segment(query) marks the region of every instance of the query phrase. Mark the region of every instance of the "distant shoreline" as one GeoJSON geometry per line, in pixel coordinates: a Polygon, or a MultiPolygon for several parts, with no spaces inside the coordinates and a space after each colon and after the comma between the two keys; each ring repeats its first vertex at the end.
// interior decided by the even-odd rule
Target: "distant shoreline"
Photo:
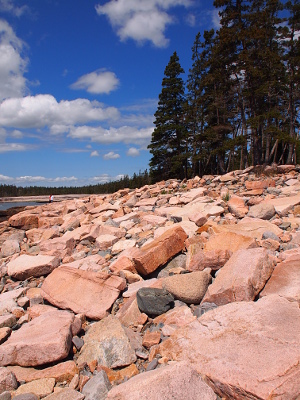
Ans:
{"type": "MultiPolygon", "coordinates": [[[[21,202],[19,203],[26,202],[47,203],[49,202],[49,196],[42,195],[40,196],[29,196],[9,197],[0,197],[0,203],[6,203],[11,202],[16,203],[21,202]]],[[[54,195],[54,202],[74,199],[79,198],[89,197],[91,195],[85,194],[71,194],[67,195],[54,195]]]]}

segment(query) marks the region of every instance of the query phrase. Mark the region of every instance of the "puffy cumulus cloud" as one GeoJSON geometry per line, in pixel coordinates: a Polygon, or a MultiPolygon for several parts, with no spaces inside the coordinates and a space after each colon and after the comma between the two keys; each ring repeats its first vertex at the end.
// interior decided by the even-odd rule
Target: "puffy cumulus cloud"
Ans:
{"type": "Polygon", "coordinates": [[[91,73],[81,76],[75,83],[70,86],[73,89],[83,89],[90,93],[97,94],[108,94],[112,91],[117,89],[119,85],[119,80],[113,72],[102,70],[98,70],[91,73]]]}
{"type": "Polygon", "coordinates": [[[115,128],[105,129],[101,127],[81,126],[77,127],[72,127],[68,135],[71,139],[90,140],[96,143],[107,144],[118,143],[122,142],[128,144],[130,143],[145,146],[150,143],[151,137],[153,131],[153,127],[144,128],[140,129],[134,127],[124,126],[119,128],[115,128]]]}
{"type": "Polygon", "coordinates": [[[68,131],[69,126],[83,123],[117,119],[119,115],[119,111],[114,107],[106,107],[101,103],[97,101],[90,101],[86,99],[79,98],[71,101],[63,100],[59,102],[51,95],[47,94],[41,94],[34,96],[28,96],[21,98],[10,98],[3,101],[0,105],[0,126],[19,128],[41,128],[46,126],[50,127],[50,131],[55,134],[68,131]]]}
{"type": "Polygon", "coordinates": [[[69,177],[63,177],[49,178],[42,176],[32,176],[28,175],[26,176],[21,176],[14,178],[10,178],[18,185],[27,185],[35,183],[36,184],[51,184],[55,186],[57,184],[67,184],[76,183],[79,179],[73,176],[69,177]]]}
{"type": "Polygon", "coordinates": [[[25,44],[17,37],[9,24],[4,20],[0,18],[0,100],[11,97],[23,96],[26,90],[26,80],[23,75],[26,70],[28,59],[22,55],[25,44]]]}
{"type": "Polygon", "coordinates": [[[103,5],[96,5],[96,10],[99,15],[106,15],[122,41],[130,38],[140,43],[147,41],[151,42],[158,47],[166,47],[169,42],[164,33],[167,25],[174,23],[174,18],[166,12],[172,7],[181,6],[187,7],[191,4],[191,0],[112,0],[103,5]]]}
{"type": "Polygon", "coordinates": [[[0,183],[3,182],[9,182],[13,180],[13,178],[11,177],[0,174],[0,183]]]}
{"type": "Polygon", "coordinates": [[[112,181],[115,181],[120,179],[120,175],[114,176],[107,174],[101,174],[97,176],[95,176],[93,177],[88,180],[92,183],[90,184],[104,183],[112,181]]]}
{"type": "Polygon", "coordinates": [[[90,155],[92,157],[99,157],[99,155],[98,151],[94,150],[96,151],[92,151],[90,155]]]}
{"type": "Polygon", "coordinates": [[[116,159],[120,158],[120,155],[112,151],[108,153],[104,155],[103,154],[103,159],[107,160],[112,159],[116,159]]]}
{"type": "Polygon", "coordinates": [[[140,153],[139,149],[132,147],[130,148],[129,148],[126,154],[128,155],[126,156],[135,157],[136,157],[140,155],[140,153]]]}
{"type": "Polygon", "coordinates": [[[19,17],[23,15],[25,13],[29,12],[30,8],[26,5],[19,7],[15,5],[13,0],[0,0],[0,11],[2,12],[6,12],[12,14],[17,17],[19,17]]]}

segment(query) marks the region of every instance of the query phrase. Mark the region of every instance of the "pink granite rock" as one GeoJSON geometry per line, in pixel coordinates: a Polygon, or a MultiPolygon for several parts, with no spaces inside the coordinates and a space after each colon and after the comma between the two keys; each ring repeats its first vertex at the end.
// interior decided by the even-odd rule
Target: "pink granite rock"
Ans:
{"type": "Polygon", "coordinates": [[[52,272],[60,263],[60,259],[54,256],[42,255],[33,256],[25,254],[23,254],[15,259],[9,262],[7,266],[9,275],[16,279],[24,280],[31,277],[36,277],[46,275],[52,272]]]}
{"type": "Polygon", "coordinates": [[[276,398],[275,393],[282,400],[296,399],[300,392],[299,368],[300,362],[300,310],[296,302],[292,302],[275,295],[269,295],[255,302],[247,302],[233,303],[217,308],[206,313],[197,320],[186,326],[175,331],[173,335],[159,345],[159,354],[171,360],[183,360],[189,362],[205,379],[219,396],[231,399],[271,399],[276,398]]]}
{"type": "Polygon", "coordinates": [[[109,368],[114,368],[128,365],[136,361],[136,357],[135,352],[131,345],[128,337],[118,318],[111,315],[92,325],[85,336],[84,343],[77,360],[77,364],[81,365],[85,363],[89,363],[96,359],[98,363],[109,368]]]}
{"type": "Polygon", "coordinates": [[[64,359],[70,352],[72,335],[71,331],[74,318],[74,314],[64,311],[56,310],[42,315],[24,325],[18,330],[13,332],[9,339],[0,346],[0,366],[10,365],[31,366],[37,366],[64,359]]]}
{"type": "Polygon", "coordinates": [[[159,267],[163,265],[170,259],[184,249],[185,245],[185,240],[187,236],[184,230],[180,227],[175,226],[168,230],[156,239],[155,239],[150,243],[138,249],[134,253],[133,258],[135,267],[138,272],[144,275],[147,275],[154,271],[159,267]]]}
{"type": "Polygon", "coordinates": [[[12,254],[20,253],[20,246],[18,240],[6,240],[2,245],[0,255],[3,257],[8,257],[14,255],[12,254]]]}
{"type": "Polygon", "coordinates": [[[246,181],[245,184],[247,190],[264,189],[270,187],[275,187],[275,181],[271,179],[264,179],[266,180],[250,181],[246,181]]]}
{"type": "Polygon", "coordinates": [[[47,240],[40,242],[39,246],[40,250],[41,253],[54,255],[58,257],[63,258],[68,254],[71,254],[72,250],[74,249],[76,244],[74,239],[63,235],[62,237],[59,237],[47,240]]]}
{"type": "Polygon", "coordinates": [[[118,242],[118,238],[116,236],[109,234],[102,234],[96,238],[95,245],[95,246],[101,250],[106,250],[111,247],[114,243],[118,242]]]}
{"type": "Polygon", "coordinates": [[[38,214],[33,214],[30,210],[26,210],[26,211],[21,212],[10,217],[8,221],[10,226],[15,227],[21,229],[27,230],[35,228],[38,228],[38,223],[39,219],[38,214]]]}
{"type": "Polygon", "coordinates": [[[235,196],[233,197],[231,197],[227,204],[228,204],[228,208],[231,213],[232,214],[238,218],[243,218],[248,212],[248,208],[245,204],[245,202],[241,197],[235,196]]]}
{"type": "Polygon", "coordinates": [[[264,288],[260,294],[260,298],[266,296],[273,294],[277,294],[281,296],[286,298],[291,301],[296,301],[300,304],[300,259],[299,255],[297,256],[288,258],[288,259],[278,264],[275,268],[269,280],[264,288]]]}
{"type": "Polygon", "coordinates": [[[187,363],[175,363],[177,364],[167,366],[151,371],[142,373],[132,378],[128,381],[112,388],[105,399],[110,400],[156,400],[160,399],[169,400],[197,399],[206,400],[216,400],[217,397],[213,391],[204,381],[192,366],[187,363]]]}
{"type": "Polygon", "coordinates": [[[182,301],[188,304],[199,304],[201,301],[207,290],[208,286],[212,279],[210,274],[211,270],[208,268],[203,271],[198,271],[189,273],[170,276],[163,279],[162,285],[167,291],[173,295],[175,299],[182,301]]]}
{"type": "Polygon", "coordinates": [[[255,249],[241,250],[234,253],[226,264],[220,269],[216,278],[213,283],[209,286],[207,291],[202,301],[222,305],[226,304],[230,302],[255,300],[254,299],[259,292],[260,292],[271,275],[273,271],[275,264],[274,258],[269,256],[267,250],[262,248],[255,249]]]}
{"type": "Polygon", "coordinates": [[[226,234],[222,233],[210,236],[209,240],[205,243],[204,248],[204,252],[209,252],[215,250],[219,251],[220,250],[234,252],[241,249],[246,249],[253,248],[257,247],[257,243],[253,238],[240,234],[233,232],[226,232],[226,234]]]}
{"type": "Polygon", "coordinates": [[[192,271],[201,271],[206,268],[210,268],[213,270],[217,270],[225,265],[226,262],[228,261],[232,254],[232,251],[227,249],[224,250],[220,249],[214,249],[216,250],[204,251],[200,250],[189,258],[189,262],[187,264],[187,270],[192,271]]]}
{"type": "Polygon", "coordinates": [[[107,274],[78,270],[71,267],[59,267],[50,274],[45,280],[42,286],[42,295],[47,301],[56,306],[63,309],[70,309],[77,313],[85,314],[87,317],[98,320],[104,318],[114,302],[118,298],[120,291],[126,287],[126,283],[125,279],[115,276],[111,276],[107,274]]]}
{"type": "Polygon", "coordinates": [[[13,372],[4,367],[0,367],[0,394],[6,391],[11,391],[15,390],[18,386],[17,380],[13,372]]]}
{"type": "Polygon", "coordinates": [[[41,368],[37,369],[33,368],[26,368],[18,366],[8,366],[7,369],[13,373],[16,377],[19,382],[21,381],[26,382],[30,382],[37,379],[48,378],[55,378],[55,382],[63,382],[65,381],[69,383],[73,378],[79,372],[75,362],[70,360],[71,361],[66,361],[53,366],[42,369],[41,368]]]}

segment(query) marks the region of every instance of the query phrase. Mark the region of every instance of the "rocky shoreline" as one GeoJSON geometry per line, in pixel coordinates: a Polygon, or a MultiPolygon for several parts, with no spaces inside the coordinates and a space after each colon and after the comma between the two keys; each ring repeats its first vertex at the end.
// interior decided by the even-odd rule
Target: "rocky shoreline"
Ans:
{"type": "Polygon", "coordinates": [[[0,223],[0,400],[60,400],[105,400],[149,400],[272,399],[295,400],[300,398],[300,180],[298,166],[278,166],[261,170],[250,168],[218,176],[209,175],[184,181],[172,180],[134,190],[125,189],[109,195],[94,195],[68,199],[25,209],[0,223]]]}

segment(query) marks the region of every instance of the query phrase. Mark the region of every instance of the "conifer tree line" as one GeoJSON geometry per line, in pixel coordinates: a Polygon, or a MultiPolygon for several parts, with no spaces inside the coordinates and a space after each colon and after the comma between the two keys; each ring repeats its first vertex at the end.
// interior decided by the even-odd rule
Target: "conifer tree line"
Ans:
{"type": "Polygon", "coordinates": [[[186,83],[182,77],[183,71],[177,52],[173,53],[165,69],[157,110],[155,114],[155,127],[149,148],[151,154],[150,165],[150,176],[153,181],[172,178],[182,179],[205,174],[221,174],[237,169],[243,169],[252,165],[287,164],[300,163],[299,135],[300,81],[300,4],[298,0],[281,1],[277,0],[214,0],[214,6],[220,9],[220,29],[216,31],[212,30],[197,34],[192,49],[191,64],[186,83]]]}

